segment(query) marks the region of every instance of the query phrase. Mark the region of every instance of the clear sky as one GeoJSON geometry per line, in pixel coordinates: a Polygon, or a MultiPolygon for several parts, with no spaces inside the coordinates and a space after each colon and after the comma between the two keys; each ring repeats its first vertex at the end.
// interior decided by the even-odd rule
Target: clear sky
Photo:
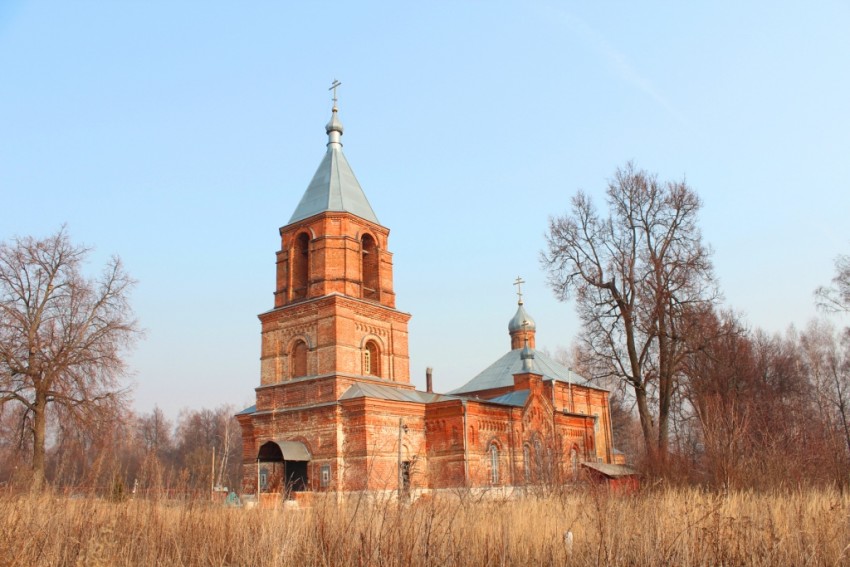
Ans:
{"type": "Polygon", "coordinates": [[[834,256],[850,252],[850,8],[846,2],[402,2],[30,1],[0,0],[0,240],[17,235],[46,236],[67,222],[72,239],[95,247],[92,269],[116,252],[139,282],[132,301],[147,335],[130,358],[137,409],[148,412],[156,403],[173,416],[181,407],[251,404],[259,378],[260,325],[255,315],[272,307],[279,227],[287,222],[325,151],[331,80],[338,78],[344,151],[382,224],[390,228],[398,308],[410,313],[411,374],[423,388],[425,366],[432,365],[437,390],[457,388],[509,349],[507,323],[516,309],[513,279],[523,276],[527,311],[537,320],[537,345],[552,350],[570,345],[578,330],[573,304],[555,301],[538,263],[548,216],[565,212],[576,189],[589,191],[601,206],[606,179],[629,160],[665,179],[685,179],[704,199],[701,223],[728,306],[742,312],[751,326],[778,332],[816,316],[811,292],[832,278],[834,256]]]}

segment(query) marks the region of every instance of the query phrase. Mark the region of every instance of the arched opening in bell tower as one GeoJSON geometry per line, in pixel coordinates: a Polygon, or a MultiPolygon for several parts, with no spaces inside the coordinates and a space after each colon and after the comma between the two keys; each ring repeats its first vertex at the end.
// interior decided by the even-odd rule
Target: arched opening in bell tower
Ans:
{"type": "Polygon", "coordinates": [[[364,299],[379,300],[379,266],[378,251],[376,243],[373,237],[368,234],[364,234],[361,240],[362,278],[363,291],[362,295],[364,299]]]}
{"type": "Polygon", "coordinates": [[[292,300],[303,299],[307,297],[309,278],[309,244],[310,238],[308,234],[302,232],[296,238],[293,249],[292,266],[292,300]]]}

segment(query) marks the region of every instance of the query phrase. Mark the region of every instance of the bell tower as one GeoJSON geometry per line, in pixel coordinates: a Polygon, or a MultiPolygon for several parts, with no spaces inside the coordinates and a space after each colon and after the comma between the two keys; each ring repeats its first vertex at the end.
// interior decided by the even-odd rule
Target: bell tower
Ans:
{"type": "Polygon", "coordinates": [[[393,286],[392,254],[388,250],[389,230],[380,224],[342,151],[343,127],[338,115],[335,81],[332,115],[325,129],[328,139],[326,153],[288,223],[280,229],[281,246],[276,255],[276,280],[273,309],[259,316],[262,325],[261,388],[320,379],[323,384],[333,377],[339,383],[330,399],[338,397],[351,382],[368,381],[410,389],[408,342],[408,314],[396,310],[393,286]]]}

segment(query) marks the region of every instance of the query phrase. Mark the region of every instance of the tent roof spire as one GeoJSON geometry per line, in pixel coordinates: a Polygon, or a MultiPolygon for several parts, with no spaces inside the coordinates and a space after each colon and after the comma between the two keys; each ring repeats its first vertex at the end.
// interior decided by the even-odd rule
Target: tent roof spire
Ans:
{"type": "Polygon", "coordinates": [[[343,126],[338,115],[337,88],[343,84],[335,79],[329,90],[333,90],[333,99],[332,116],[325,128],[328,136],[327,151],[302,198],[289,221],[290,224],[327,211],[347,212],[379,225],[380,224],[375,214],[342,151],[341,137],[343,133],[343,126]]]}

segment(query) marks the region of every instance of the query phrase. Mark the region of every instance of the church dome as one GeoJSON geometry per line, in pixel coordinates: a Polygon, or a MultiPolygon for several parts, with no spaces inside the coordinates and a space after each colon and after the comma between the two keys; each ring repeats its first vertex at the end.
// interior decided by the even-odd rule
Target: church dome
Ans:
{"type": "Polygon", "coordinates": [[[520,302],[516,313],[510,321],[508,327],[509,333],[526,330],[529,331],[536,331],[536,325],[533,319],[524,309],[522,302],[520,302]],[[523,326],[524,322],[526,325],[525,329],[523,326]]]}

